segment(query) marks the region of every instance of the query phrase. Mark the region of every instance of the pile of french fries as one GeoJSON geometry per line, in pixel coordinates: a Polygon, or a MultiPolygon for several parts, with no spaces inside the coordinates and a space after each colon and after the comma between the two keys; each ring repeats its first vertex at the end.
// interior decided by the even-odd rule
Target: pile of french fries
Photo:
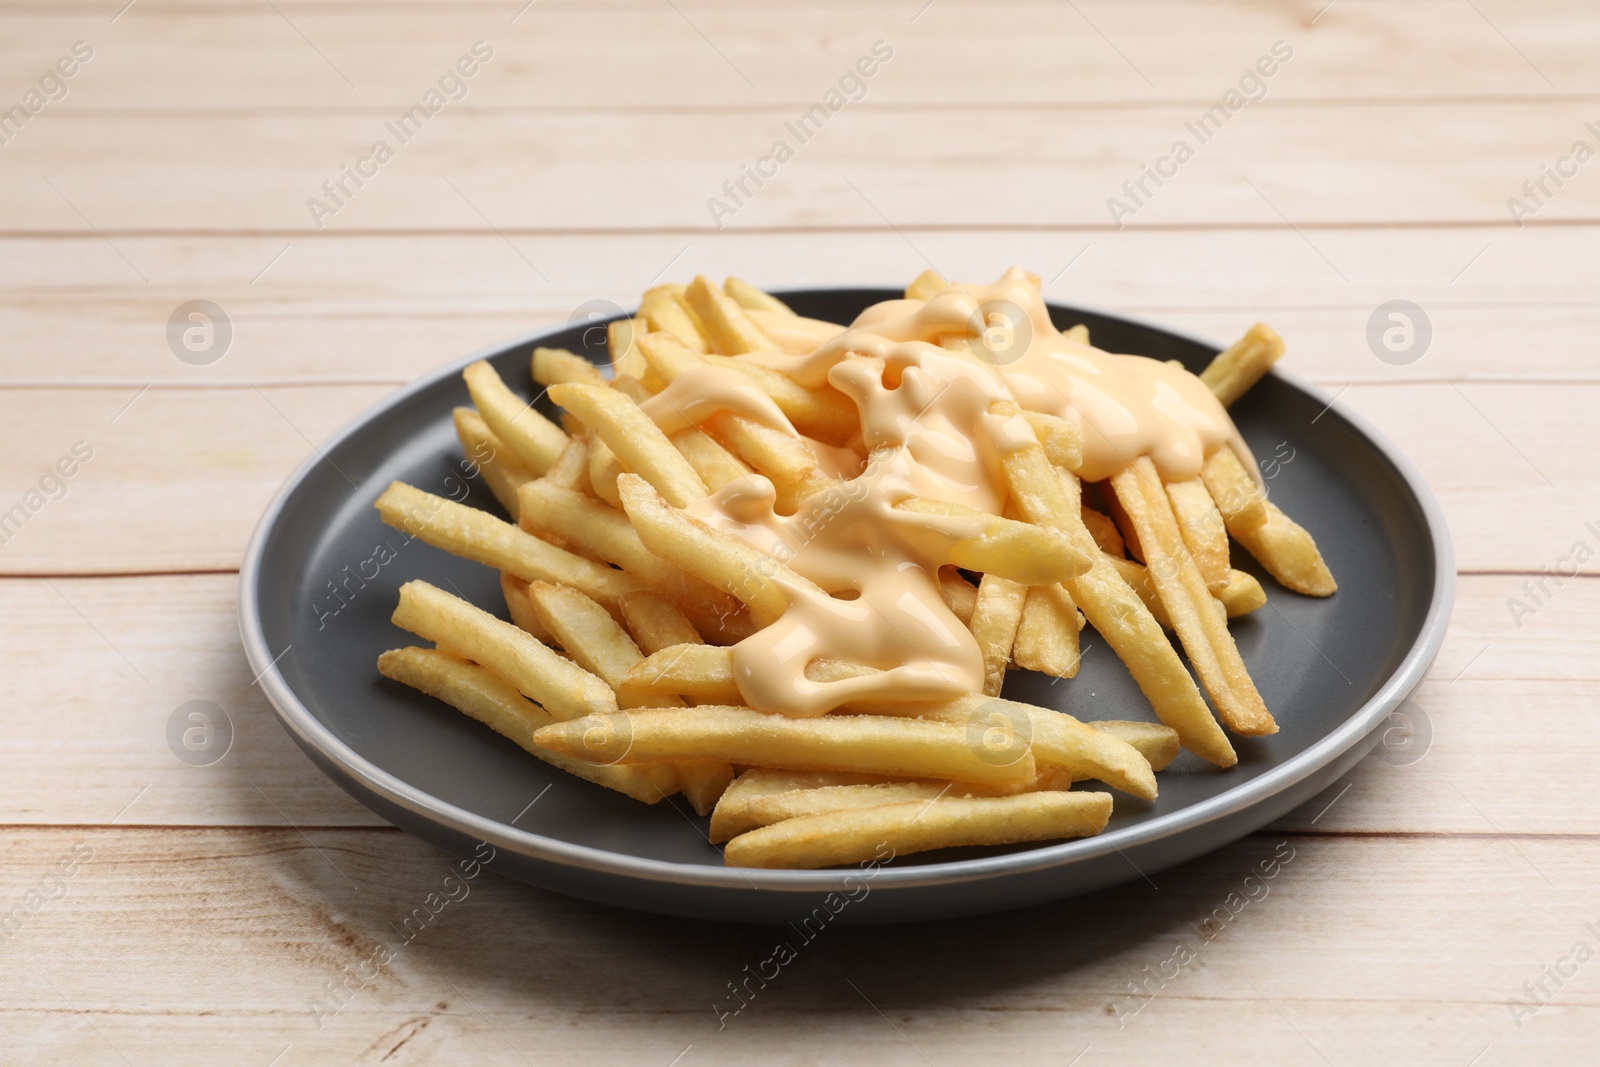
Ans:
{"type": "MultiPolygon", "coordinates": [[[[1010,497],[1005,524],[938,573],[945,601],[976,638],[984,660],[984,689],[950,701],[862,700],[817,717],[797,718],[744,707],[730,648],[783,613],[786,565],[687,514],[689,504],[752,471],[768,478],[785,508],[834,487],[798,434],[861,447],[854,403],[830,387],[814,389],[740,356],[778,350],[773,334],[808,324],[771,295],[731,277],[720,286],[703,277],[646,291],[637,315],[610,323],[611,376],[570,351],[537,348],[531,376],[565,412],[554,422],[514,393],[485,361],[463,373],[474,407],[455,410],[459,440],[511,520],[395,482],[375,502],[384,522],[439,548],[498,570],[509,620],[420,580],[403,585],[393,623],[433,645],[384,652],[378,670],[488,725],[546,763],[650,805],[678,793],[703,817],[730,866],[821,867],[945,847],[1057,840],[1100,833],[1112,812],[1111,792],[1070,786],[1088,780],[1148,801],[1156,796],[1156,776],[1184,747],[1223,768],[1237,761],[1225,731],[1259,737],[1277,729],[1243,664],[1226,622],[1266,602],[1259,582],[1230,565],[1230,536],[1290,591],[1327,597],[1336,586],[1310,535],[1269,502],[1259,482],[1229,447],[1213,452],[1198,479],[1164,484],[1148,456],[1097,485],[1078,481],[1082,442],[1070,420],[1035,416],[1001,400],[990,413],[1026,416],[1038,440],[1003,457],[1010,497]],[[1127,665],[1160,722],[1090,721],[999,697],[1005,673],[1013,667],[1072,678],[1086,620],[1127,665]],[[726,410],[668,434],[639,407],[688,369],[708,364],[740,370],[785,414],[796,435],[726,410]],[[1043,537],[1079,561],[1070,574],[1039,574],[1029,560],[1043,537]],[[1198,687],[1166,631],[1172,631],[1199,677],[1198,687]]],[[[1283,353],[1282,340],[1258,324],[1200,376],[1225,405],[1243,395],[1283,353]]],[[[806,670],[817,682],[857,677],[865,667],[819,659],[806,670]]],[[[907,298],[923,300],[947,288],[931,271],[908,287],[907,298]]],[[[945,348],[971,352],[970,338],[950,337],[945,348]]],[[[1084,326],[1067,335],[1088,344],[1084,326]]]]}

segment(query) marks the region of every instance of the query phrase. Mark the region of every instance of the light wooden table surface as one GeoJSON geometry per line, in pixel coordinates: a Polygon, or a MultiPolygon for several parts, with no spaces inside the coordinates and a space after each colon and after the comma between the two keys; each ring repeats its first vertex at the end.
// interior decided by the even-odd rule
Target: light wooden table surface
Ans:
{"type": "Polygon", "coordinates": [[[1597,675],[1600,523],[1596,446],[1600,167],[1573,143],[1600,150],[1600,13],[1583,0],[1013,2],[621,0],[599,3],[100,0],[0,5],[0,107],[38,105],[0,147],[0,510],[25,505],[0,552],[0,1061],[86,1064],[737,1063],[1280,1064],[1593,1062],[1600,1023],[1597,675]],[[1420,466],[1449,514],[1462,573],[1450,638],[1414,701],[1432,739],[1409,766],[1375,758],[1279,825],[1154,879],[1031,912],[912,928],[829,931],[722,1030],[711,1003],[771,949],[771,933],[613,912],[488,876],[327,1019],[312,1004],[357,971],[451,864],[348,799],[296,750],[251,682],[235,626],[236,569],[250,529],[274,489],[317,441],[408,378],[518,332],[564,322],[591,297],[627,303],[652,279],[733,272],[764,284],[902,283],[927,266],[978,281],[1021,263],[1047,278],[1050,296],[1154,317],[1226,340],[1261,318],[1289,339],[1289,366],[1380,426],[1420,466]],[[236,730],[231,752],[211,767],[187,766],[168,748],[168,719],[191,699],[219,704],[236,730]],[[168,347],[168,316],[191,299],[220,305],[233,333],[222,359],[191,366],[168,347]],[[1395,364],[1367,342],[1373,309],[1399,298],[1425,309],[1432,343],[1395,364]],[[893,54],[804,145],[785,129],[881,41],[893,54]],[[481,40],[493,53],[404,145],[387,129],[481,40]],[[795,154],[718,229],[707,201],[783,139],[795,154]],[[1182,164],[1118,229],[1107,202],[1183,138],[1194,151],[1182,164]],[[1294,858],[1212,941],[1194,931],[1265,857],[1294,858]],[[1206,140],[1189,129],[1281,40],[1292,52],[1206,140]],[[383,139],[394,154],[334,202],[321,189],[383,139]],[[1175,978],[1134,993],[1182,945],[1197,955],[1175,978]]]}

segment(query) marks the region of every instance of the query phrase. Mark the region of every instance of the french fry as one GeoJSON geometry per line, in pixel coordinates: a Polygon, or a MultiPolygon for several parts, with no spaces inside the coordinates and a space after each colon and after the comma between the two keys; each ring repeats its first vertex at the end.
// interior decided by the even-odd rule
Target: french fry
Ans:
{"type": "Polygon", "coordinates": [[[543,477],[551,484],[576,491],[592,497],[593,492],[588,473],[589,456],[587,439],[575,436],[543,477]]]}
{"type": "Polygon", "coordinates": [[[943,533],[951,539],[949,562],[960,568],[1000,576],[1025,585],[1055,584],[1086,572],[1099,552],[1087,553],[1058,531],[1039,525],[978,512],[953,504],[912,497],[896,506],[899,511],[925,516],[927,528],[943,533]],[[944,523],[936,521],[941,516],[955,521],[944,523]]]}
{"type": "Polygon", "coordinates": [[[731,652],[729,648],[694,641],[660,649],[633,665],[616,686],[619,706],[625,709],[668,706],[679,696],[700,704],[739,705],[743,700],[733,675],[731,652]]]}
{"type": "Polygon", "coordinates": [[[602,680],[551,650],[530,634],[441,589],[415,579],[402,585],[393,623],[432,642],[444,650],[487,667],[543,707],[557,719],[575,719],[589,714],[616,711],[615,694],[602,680]]]}
{"type": "Polygon", "coordinates": [[[476,410],[458,406],[453,413],[454,424],[467,459],[475,465],[497,500],[514,521],[517,515],[517,491],[522,484],[538,476],[515,456],[492,432],[476,410]]]}
{"type": "Polygon", "coordinates": [[[487,513],[426,492],[400,482],[393,482],[374,503],[385,523],[409,535],[448,552],[530,580],[563,582],[611,608],[623,595],[645,587],[639,579],[596,563],[548,543],[487,513]]]}
{"type": "Polygon", "coordinates": [[[607,343],[614,376],[630,375],[639,376],[646,372],[647,366],[635,343],[635,337],[647,331],[648,327],[641,318],[613,320],[607,327],[607,343]]]}
{"type": "Polygon", "coordinates": [[[1194,559],[1209,590],[1216,596],[1229,583],[1231,570],[1228,536],[1222,517],[1200,477],[1188,480],[1166,483],[1165,490],[1184,542],[1194,559]]]}
{"type": "Polygon", "coordinates": [[[727,843],[724,854],[728,866],[817,868],[885,858],[886,848],[892,857],[958,845],[996,845],[1097,835],[1103,831],[1112,809],[1108,793],[1074,791],[1029,793],[1007,797],[981,798],[943,798],[933,801],[911,801],[872,808],[801,816],[742,834],[727,843]]]}
{"type": "Polygon", "coordinates": [[[533,636],[542,643],[548,645],[558,644],[544,627],[535,610],[528,591],[529,583],[503,570],[500,575],[502,594],[513,623],[533,636]]]}
{"type": "Polygon", "coordinates": [[[670,439],[673,445],[690,465],[710,492],[716,492],[732,480],[750,473],[750,468],[720,444],[707,432],[697,427],[690,427],[673,434],[670,439]]]}
{"type": "Polygon", "coordinates": [[[1256,579],[1246,572],[1231,569],[1228,584],[1216,595],[1224,607],[1228,618],[1236,618],[1254,611],[1266,603],[1266,596],[1264,590],[1256,579]]]}
{"type": "Polygon", "coordinates": [[[1118,720],[1101,720],[1088,723],[1091,728],[1110,734],[1132,746],[1145,758],[1154,773],[1163,770],[1179,755],[1180,745],[1177,733],[1169,727],[1160,724],[1136,721],[1118,720]]]}
{"type": "Polygon", "coordinates": [[[607,387],[607,380],[597,367],[588,360],[567,350],[542,347],[536,347],[532,355],[531,370],[533,379],[541,385],[548,386],[565,383],[576,383],[607,387]]]}
{"type": "Polygon", "coordinates": [[[1082,465],[1083,453],[1082,433],[1078,425],[1065,418],[1037,412],[1023,412],[1024,417],[1034,431],[1046,453],[1054,464],[1075,472],[1082,465]]]}
{"type": "Polygon", "coordinates": [[[969,743],[968,730],[952,725],[909,718],[834,714],[811,718],[795,718],[732,706],[704,705],[692,708],[649,709],[596,715],[551,725],[535,733],[536,743],[570,756],[603,763],[653,762],[698,757],[719,758],[733,764],[808,770],[840,770],[1022,787],[1036,779],[1036,769],[1031,754],[1023,750],[1012,763],[993,762],[969,743]]]}
{"type": "Polygon", "coordinates": [[[772,428],[747,417],[724,411],[712,417],[705,425],[712,434],[727,444],[742,461],[772,482],[776,491],[778,509],[785,514],[793,513],[805,499],[838,484],[836,480],[823,474],[812,451],[799,436],[772,428]]]}
{"type": "MultiPolygon", "coordinates": [[[[709,350],[707,339],[696,319],[682,300],[667,287],[657,287],[646,292],[642,299],[639,314],[651,332],[659,331],[669,333],[693,351],[702,353],[709,350]]],[[[636,331],[633,339],[636,344],[642,342],[642,335],[636,331]]]]}
{"type": "Polygon", "coordinates": [[[438,699],[495,730],[544,762],[583,779],[627,795],[646,804],[655,804],[678,788],[670,767],[600,766],[563,756],[534,744],[533,732],[558,720],[522,696],[517,689],[487,669],[440,650],[410,647],[384,652],[377,661],[382,675],[438,699]]]}
{"type": "Polygon", "coordinates": [[[698,276],[686,287],[685,299],[698,317],[705,332],[712,351],[724,355],[735,355],[752,352],[777,352],[779,348],[745,313],[738,303],[723,292],[720,286],[703,276],[698,276]]]}
{"type": "Polygon", "coordinates": [[[1251,737],[1276,733],[1276,726],[1245,667],[1234,642],[1199,569],[1185,543],[1156,468],[1148,457],[1141,457],[1111,479],[1113,489],[1137,532],[1146,556],[1147,569],[1177,633],[1222,720],[1231,730],[1251,737]]]}
{"type": "Polygon", "coordinates": [[[1121,559],[1126,553],[1125,544],[1115,523],[1109,516],[1086,506],[1080,506],[1080,516],[1084,524],[1102,551],[1121,559]]]}
{"type": "Polygon", "coordinates": [[[1093,562],[1090,571],[1067,581],[1075,603],[1122,660],[1160,719],[1178,732],[1186,747],[1223,768],[1238,762],[1235,753],[1155,619],[1082,525],[1080,504],[1069,500],[1055,469],[1039,446],[1008,452],[1002,461],[1018,511],[1031,521],[1054,528],[1068,537],[1093,562]]]}
{"type": "Polygon", "coordinates": [[[1126,559],[1105,554],[1105,559],[1138,596],[1141,601],[1157,623],[1166,630],[1172,629],[1172,624],[1151,580],[1147,570],[1142,564],[1126,559]]]}
{"type": "Polygon", "coordinates": [[[527,467],[537,474],[543,474],[554,462],[566,445],[568,437],[560,428],[510,390],[488,362],[480,360],[468,366],[463,374],[469,393],[487,425],[527,467]]]}
{"type": "Polygon", "coordinates": [[[984,672],[983,692],[990,697],[999,696],[1012,655],[1012,651],[1029,587],[992,574],[985,574],[979,585],[976,605],[971,622],[971,629],[983,656],[984,672]]]}
{"type": "Polygon", "coordinates": [[[1222,448],[1208,458],[1201,474],[1223,517],[1229,534],[1254,556],[1273,577],[1287,588],[1304,595],[1323,597],[1333,595],[1337,586],[1311,535],[1270,502],[1249,476],[1231,449],[1222,448]]]}
{"type": "Polygon", "coordinates": [[[758,770],[746,773],[724,792],[712,814],[708,837],[712,843],[720,843],[751,830],[795,817],[912,801],[928,802],[945,795],[963,795],[959,787],[953,788],[951,783],[919,781],[886,781],[841,785],[826,785],[755,794],[733,791],[743,777],[762,772],[758,770]]]}
{"type": "Polygon", "coordinates": [[[1259,323],[1252,326],[1238,341],[1216,356],[1199,377],[1213,392],[1225,407],[1230,406],[1267,373],[1284,352],[1284,343],[1278,333],[1259,323]]]}
{"type": "Polygon", "coordinates": [[[1018,667],[1043,673],[1060,678],[1072,678],[1077,672],[1079,656],[1079,614],[1068,590],[1062,585],[1034,586],[1028,590],[1012,651],[1013,660],[1018,667]]]}
{"type": "Polygon", "coordinates": [[[949,287],[949,283],[936,270],[930,269],[920,273],[907,288],[905,293],[906,299],[927,300],[949,287]]]}
{"type": "Polygon", "coordinates": [[[617,479],[624,471],[623,466],[611,449],[604,441],[594,440],[590,443],[588,477],[595,495],[615,508],[620,508],[620,498],[616,485],[617,479]]]}
{"type": "Polygon", "coordinates": [[[625,573],[669,597],[687,613],[697,629],[731,639],[740,639],[752,632],[736,598],[712,588],[689,571],[648,550],[625,514],[596,500],[540,480],[524,486],[522,498],[523,528],[537,534],[557,538],[584,554],[622,568],[625,573]]]}
{"type": "Polygon", "coordinates": [[[1086,324],[1079,323],[1062,332],[1063,336],[1067,339],[1079,344],[1090,345],[1090,331],[1086,324]]]}
{"type": "Polygon", "coordinates": [[[723,286],[724,291],[744,309],[765,311],[794,317],[795,313],[786,304],[762,290],[736,277],[730,276],[725,279],[723,286]]]}
{"type": "Polygon", "coordinates": [[[649,655],[675,645],[702,642],[701,636],[687,617],[668,597],[652,592],[637,592],[623,597],[620,602],[620,609],[625,623],[642,652],[649,655]]]}
{"type": "Polygon", "coordinates": [[[575,384],[561,384],[548,389],[551,399],[581,419],[612,451],[625,468],[643,477],[675,507],[684,507],[706,495],[706,489],[694,469],[660,429],[634,402],[609,388],[575,384]]]}

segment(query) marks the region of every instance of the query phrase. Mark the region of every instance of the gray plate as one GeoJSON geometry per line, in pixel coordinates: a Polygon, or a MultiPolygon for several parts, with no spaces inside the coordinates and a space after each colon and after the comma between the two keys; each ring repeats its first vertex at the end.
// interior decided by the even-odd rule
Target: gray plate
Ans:
{"type": "MultiPolygon", "coordinates": [[[[649,807],[551,769],[492,732],[441,704],[379,677],[373,662],[381,651],[413,642],[388,620],[402,582],[420,577],[503,612],[494,572],[398,535],[379,521],[372,501],[393,478],[499,512],[486,488],[462,472],[450,409],[470,402],[458,374],[463,362],[410,384],[348,426],[293,475],[264,514],[243,562],[240,597],[241,631],[250,663],[287,730],[312,760],[353,796],[395,824],[464,857],[487,841],[502,874],[574,896],[667,914],[739,921],[791,921],[822,907],[844,924],[905,921],[997,911],[1084,893],[1177,864],[1247,834],[1314,796],[1353,766],[1377,741],[1377,729],[1420,680],[1443,640],[1455,587],[1452,548],[1439,507],[1411,465],[1374,431],[1293,379],[1270,375],[1232,410],[1245,438],[1268,467],[1272,498],[1313,533],[1341,587],[1334,598],[1319,601],[1285,592],[1237,549],[1234,564],[1261,577],[1270,604],[1231,627],[1247,665],[1282,729],[1273,738],[1236,740],[1241,762],[1222,772],[1186,755],[1160,777],[1161,798],[1149,804],[1118,794],[1110,827],[1098,838],[1033,847],[948,851],[905,858],[867,871],[743,871],[729,870],[681,799],[649,807]],[[380,544],[395,548],[395,558],[377,564],[380,544]]],[[[1085,630],[1082,673],[1070,682],[1014,671],[1005,695],[1093,718],[1153,718],[1123,666],[1092,630],[1085,630]]],[[[1101,348],[1180,360],[1198,372],[1218,346],[1151,325],[1090,310],[1055,307],[1058,325],[1086,322],[1101,348]]],[[[568,347],[604,364],[604,331],[591,325],[523,339],[485,354],[512,387],[530,392],[529,357],[535,344],[568,347]]],[[[782,294],[802,314],[846,323],[868,304],[898,295],[890,289],[840,289],[782,294]]]]}

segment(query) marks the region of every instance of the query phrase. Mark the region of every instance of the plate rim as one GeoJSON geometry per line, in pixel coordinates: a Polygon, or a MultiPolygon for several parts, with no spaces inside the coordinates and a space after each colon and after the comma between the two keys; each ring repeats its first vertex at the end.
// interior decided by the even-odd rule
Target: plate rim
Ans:
{"type": "MultiPolygon", "coordinates": [[[[317,752],[365,790],[419,818],[530,859],[572,869],[681,887],[810,893],[844,889],[855,868],[812,870],[731,868],[637,857],[549,837],[477,814],[436,797],[373,764],[343,742],[303,704],[278,669],[263,630],[256,588],[265,546],[290,496],[333,449],[387,412],[473,363],[545,339],[573,326],[537,329],[494,344],[415,378],[356,415],[312,451],[283,482],[258,520],[246,549],[239,576],[239,630],[247,661],[276,716],[300,746],[317,752]]],[[[1418,685],[1441,648],[1450,619],[1457,578],[1452,538],[1443,511],[1425,480],[1406,455],[1358,413],[1345,409],[1338,413],[1391,463],[1419,504],[1432,542],[1436,570],[1430,603],[1415,641],[1381,687],[1342,724],[1284,763],[1212,797],[1153,820],[1098,836],[993,856],[876,869],[874,888],[928,888],[1037,872],[1151,844],[1231,817],[1309,779],[1357,745],[1418,685]]],[[[1133,315],[1077,303],[1054,305],[1126,322],[1219,351],[1225,347],[1206,337],[1133,315]]],[[[1299,376],[1275,368],[1269,372],[1331,408],[1336,400],[1299,376]]],[[[841,285],[774,290],[780,297],[888,287],[841,285]]]]}

